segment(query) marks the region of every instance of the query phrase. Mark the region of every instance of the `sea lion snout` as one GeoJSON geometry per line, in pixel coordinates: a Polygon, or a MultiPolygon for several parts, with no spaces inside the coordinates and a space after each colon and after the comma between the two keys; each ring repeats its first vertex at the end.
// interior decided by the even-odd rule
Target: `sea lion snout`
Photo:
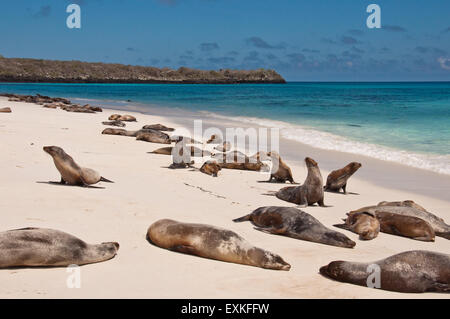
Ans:
{"type": "Polygon", "coordinates": [[[117,252],[119,250],[120,246],[118,242],[103,242],[102,245],[109,249],[110,249],[115,252],[117,252]]]}
{"type": "Polygon", "coordinates": [[[318,163],[316,161],[309,157],[306,157],[305,160],[306,165],[309,167],[317,167],[318,165],[318,163]]]}

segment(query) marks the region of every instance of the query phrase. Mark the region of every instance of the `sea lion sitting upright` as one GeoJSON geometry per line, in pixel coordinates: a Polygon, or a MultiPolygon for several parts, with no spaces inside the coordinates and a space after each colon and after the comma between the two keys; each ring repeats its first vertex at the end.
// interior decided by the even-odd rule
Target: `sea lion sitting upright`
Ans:
{"type": "Polygon", "coordinates": [[[42,148],[45,152],[52,156],[55,165],[57,169],[61,175],[61,179],[60,183],[65,184],[82,186],[86,186],[90,185],[95,184],[102,181],[105,182],[113,183],[113,182],[103,177],[98,173],[92,169],[79,167],[71,156],[66,153],[62,148],[55,146],[46,146],[42,148]]]}
{"type": "Polygon", "coordinates": [[[287,263],[279,256],[273,253],[252,245],[243,238],[232,231],[208,225],[202,224],[183,223],[168,219],[163,219],[154,223],[148,228],[147,237],[151,243],[159,247],[179,252],[222,261],[276,270],[289,270],[291,266],[287,263]]]}
{"type": "Polygon", "coordinates": [[[201,172],[211,176],[216,177],[218,176],[218,173],[221,169],[220,165],[215,161],[206,161],[202,166],[200,169],[201,172]]]}
{"type": "Polygon", "coordinates": [[[301,207],[305,207],[317,203],[322,207],[325,207],[324,201],[323,180],[317,162],[310,158],[306,156],[305,161],[308,170],[308,174],[306,179],[302,186],[294,186],[284,187],[274,194],[279,199],[297,204],[301,207]]]}
{"type": "Polygon", "coordinates": [[[251,214],[232,220],[235,222],[251,221],[252,224],[259,227],[255,229],[265,232],[318,243],[347,248],[352,248],[357,244],[343,234],[330,229],[326,227],[315,218],[309,214],[293,207],[268,206],[255,209],[251,214]]]}
{"type": "Polygon", "coordinates": [[[343,168],[333,171],[328,175],[326,184],[324,188],[325,191],[339,192],[342,187],[344,194],[346,194],[346,188],[348,179],[363,165],[357,162],[351,162],[343,168]]]}
{"type": "Polygon", "coordinates": [[[416,217],[425,221],[434,229],[435,235],[443,238],[450,239],[450,225],[446,224],[443,219],[431,213],[426,210],[421,206],[417,204],[412,201],[404,201],[404,202],[382,202],[377,205],[364,207],[350,212],[349,214],[364,211],[372,213],[376,215],[378,211],[400,215],[416,217]]]}
{"type": "Polygon", "coordinates": [[[380,231],[380,223],[375,214],[370,213],[366,212],[357,212],[359,213],[352,214],[347,217],[347,219],[344,219],[345,223],[343,224],[337,224],[333,226],[351,231],[360,235],[360,239],[365,240],[369,240],[373,239],[377,237],[380,231]]]}
{"type": "Polygon", "coordinates": [[[268,182],[272,182],[272,180],[275,180],[275,182],[284,183],[288,180],[291,184],[295,183],[293,179],[291,170],[288,165],[286,165],[277,152],[273,151],[267,153],[267,157],[268,156],[271,158],[272,164],[272,169],[270,177],[268,181],[268,182]]]}
{"type": "Polygon", "coordinates": [[[109,242],[96,245],[88,244],[76,237],[72,235],[56,230],[40,228],[24,228],[8,231],[0,232],[0,268],[19,267],[49,267],[66,266],[74,264],[81,265],[100,262],[108,260],[115,256],[119,248],[119,244],[115,242],[109,242]]]}
{"type": "Polygon", "coordinates": [[[327,265],[320,268],[320,273],[325,276],[338,281],[364,286],[379,284],[380,289],[405,293],[442,292],[450,293],[450,255],[439,253],[419,250],[403,252],[378,261],[366,263],[341,261],[334,261],[327,265]],[[377,275],[376,269],[380,269],[378,280],[376,279],[377,275]]]}
{"type": "Polygon", "coordinates": [[[11,109],[12,108],[6,107],[2,108],[0,108],[0,113],[10,113],[12,112],[11,109]]]}

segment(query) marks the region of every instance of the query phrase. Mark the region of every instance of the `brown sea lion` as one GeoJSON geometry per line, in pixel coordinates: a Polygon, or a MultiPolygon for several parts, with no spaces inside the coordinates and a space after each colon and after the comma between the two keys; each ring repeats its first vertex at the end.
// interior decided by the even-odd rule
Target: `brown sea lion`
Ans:
{"type": "Polygon", "coordinates": [[[281,235],[297,239],[303,240],[335,246],[347,248],[352,248],[357,244],[343,234],[330,229],[326,227],[315,218],[309,214],[293,207],[268,206],[255,209],[251,214],[232,220],[235,222],[251,221],[252,224],[259,227],[255,229],[272,234],[281,235]]]}
{"type": "Polygon", "coordinates": [[[147,237],[151,243],[157,246],[174,251],[227,262],[247,265],[269,269],[280,270],[289,270],[291,266],[287,263],[279,256],[273,253],[252,245],[243,238],[232,231],[208,225],[202,224],[183,223],[168,219],[163,219],[154,223],[148,228],[147,237]]]}
{"type": "Polygon", "coordinates": [[[101,244],[95,245],[88,244],[74,236],[57,230],[40,228],[25,228],[0,232],[0,268],[19,267],[59,267],[71,265],[81,265],[100,262],[108,260],[114,257],[117,253],[120,245],[116,242],[106,242],[101,244]]]}
{"type": "Polygon", "coordinates": [[[387,202],[382,202],[378,205],[364,207],[356,210],[351,211],[350,214],[355,212],[366,211],[375,214],[379,211],[406,216],[410,216],[419,218],[425,221],[430,224],[434,231],[436,236],[442,237],[450,240],[450,225],[446,224],[444,220],[434,214],[427,211],[421,206],[409,200],[410,201],[398,202],[392,202],[394,206],[389,206],[387,202]]]}
{"type": "Polygon", "coordinates": [[[220,136],[213,134],[215,135],[211,135],[211,136],[207,141],[206,143],[209,144],[218,144],[223,142],[222,138],[220,136]]]}
{"type": "Polygon", "coordinates": [[[7,107],[3,107],[5,108],[0,108],[0,113],[10,113],[12,112],[11,108],[7,107]]]}
{"type": "Polygon", "coordinates": [[[124,129],[108,128],[107,128],[102,131],[102,134],[111,135],[117,135],[131,137],[136,137],[138,131],[128,131],[124,129]]]}
{"type": "Polygon", "coordinates": [[[323,180],[317,162],[310,158],[306,156],[305,161],[308,170],[308,174],[306,179],[302,186],[294,186],[284,187],[274,194],[279,199],[297,204],[301,207],[305,207],[317,203],[322,207],[325,207],[324,201],[323,180]]]}
{"type": "Polygon", "coordinates": [[[218,176],[218,173],[221,169],[220,165],[215,161],[207,161],[201,166],[200,170],[201,172],[211,176],[216,177],[218,176]]]}
{"type": "Polygon", "coordinates": [[[383,201],[377,204],[377,206],[393,206],[408,207],[412,207],[416,209],[421,210],[425,212],[427,212],[427,210],[423,207],[411,200],[407,200],[403,201],[397,201],[391,202],[383,201]]]}
{"type": "Polygon", "coordinates": [[[211,158],[216,160],[221,168],[230,169],[248,170],[255,171],[259,171],[267,167],[267,164],[261,162],[254,159],[250,159],[249,157],[242,153],[238,151],[232,151],[234,152],[212,154],[211,158]]]}
{"type": "Polygon", "coordinates": [[[267,155],[271,158],[272,164],[272,169],[270,177],[268,181],[268,182],[272,182],[273,180],[278,183],[284,183],[288,180],[291,184],[295,183],[293,179],[291,170],[287,164],[283,161],[278,153],[274,151],[272,151],[267,153],[267,155]]]}
{"type": "Polygon", "coordinates": [[[144,141],[154,143],[167,144],[171,144],[170,137],[166,134],[160,131],[153,130],[151,131],[143,130],[136,135],[136,140],[144,141]]]}
{"type": "Polygon", "coordinates": [[[110,120],[115,121],[120,119],[121,115],[119,114],[111,114],[113,115],[109,116],[108,120],[110,120]]]}
{"type": "Polygon", "coordinates": [[[62,148],[55,146],[44,146],[43,149],[45,152],[52,156],[55,165],[57,169],[61,175],[61,179],[60,183],[65,184],[82,186],[86,186],[90,185],[95,184],[102,181],[105,182],[113,183],[113,182],[103,177],[98,173],[92,169],[79,167],[71,156],[66,153],[62,148]]]}
{"type": "Polygon", "coordinates": [[[143,129],[152,129],[162,131],[173,131],[176,129],[168,127],[161,124],[153,124],[151,125],[147,125],[143,126],[143,129]]]}
{"type": "Polygon", "coordinates": [[[362,286],[379,288],[385,290],[407,293],[440,292],[450,293],[450,255],[439,253],[419,250],[403,252],[378,261],[366,263],[360,262],[334,261],[327,265],[320,268],[320,273],[325,276],[338,281],[354,284],[362,286]]]}
{"type": "Polygon", "coordinates": [[[355,162],[351,162],[343,168],[333,171],[328,175],[326,184],[324,188],[325,191],[339,192],[342,187],[344,194],[346,194],[346,188],[348,180],[363,164],[355,162]]]}
{"type": "Polygon", "coordinates": [[[183,142],[186,144],[202,144],[202,143],[190,137],[174,135],[173,134],[170,138],[171,142],[176,142],[174,143],[183,142]]]}
{"type": "Polygon", "coordinates": [[[361,240],[369,240],[373,239],[377,237],[380,231],[380,222],[374,214],[366,212],[361,212],[352,214],[347,217],[347,219],[344,219],[345,223],[343,224],[337,224],[333,226],[348,230],[360,235],[359,236],[361,240]]]}
{"type": "Polygon", "coordinates": [[[222,144],[215,147],[213,148],[216,150],[220,152],[227,152],[231,150],[231,143],[227,141],[223,142],[222,144]]]}
{"type": "Polygon", "coordinates": [[[380,223],[380,228],[381,232],[399,236],[408,237],[416,240],[427,241],[435,241],[435,233],[431,225],[427,222],[422,219],[415,217],[411,216],[401,215],[391,213],[383,211],[381,207],[381,210],[377,210],[375,214],[380,223]]]}
{"type": "Polygon", "coordinates": [[[118,120],[113,120],[115,121],[106,121],[102,122],[103,125],[107,125],[120,127],[124,127],[127,125],[123,122],[118,120]]]}

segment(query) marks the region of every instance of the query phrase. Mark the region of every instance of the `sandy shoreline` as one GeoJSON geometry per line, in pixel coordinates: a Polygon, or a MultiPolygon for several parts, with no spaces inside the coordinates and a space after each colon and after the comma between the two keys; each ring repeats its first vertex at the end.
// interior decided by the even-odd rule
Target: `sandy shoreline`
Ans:
{"type": "MultiPolygon", "coordinates": [[[[69,289],[66,285],[68,274],[65,268],[0,270],[0,297],[7,298],[449,298],[443,294],[403,294],[366,288],[332,281],[318,274],[318,268],[333,260],[374,261],[406,250],[419,249],[450,253],[450,241],[438,237],[433,244],[384,234],[371,241],[365,242],[358,240],[357,235],[346,231],[341,231],[357,243],[354,249],[339,248],[278,236],[271,236],[254,230],[249,223],[234,224],[231,220],[264,205],[292,206],[273,197],[260,195],[270,190],[278,190],[282,185],[256,182],[268,178],[267,174],[223,169],[217,179],[193,170],[169,170],[170,157],[147,153],[164,145],[137,141],[133,138],[100,135],[105,126],[100,123],[116,111],[110,110],[95,114],[69,113],[61,110],[45,109],[38,105],[15,102],[0,98],[1,107],[11,107],[13,113],[0,115],[1,150],[0,208],[3,214],[2,230],[33,226],[58,229],[73,234],[90,243],[117,241],[121,246],[117,256],[110,261],[81,267],[82,285],[80,289],[69,289]],[[170,218],[182,221],[205,223],[227,228],[236,232],[253,244],[281,255],[292,267],[290,272],[274,271],[204,259],[175,253],[152,246],[144,238],[149,224],[161,218],[170,218]],[[105,189],[90,189],[51,185],[38,182],[59,181],[59,175],[50,157],[41,150],[43,145],[57,145],[62,147],[80,164],[97,170],[105,177],[114,180],[114,184],[99,183],[105,189]]],[[[403,168],[405,175],[414,174],[409,180],[400,181],[392,179],[390,188],[368,178],[379,174],[376,168],[380,161],[365,161],[362,169],[350,180],[348,190],[361,195],[345,195],[325,193],[325,202],[333,207],[328,208],[310,207],[303,209],[331,228],[350,210],[387,200],[399,200],[412,199],[449,222],[450,218],[447,177],[438,180],[434,174],[415,169],[403,168]],[[399,183],[409,185],[402,188],[396,187],[399,183]],[[441,195],[430,196],[430,191],[441,195]]],[[[325,179],[335,162],[347,163],[348,156],[310,148],[301,150],[318,161],[325,179]]],[[[169,118],[138,113],[126,112],[136,116],[139,122],[127,124],[127,129],[137,129],[146,124],[158,123],[177,127],[177,121],[169,118]]],[[[290,144],[283,140],[281,149],[298,182],[303,182],[307,172],[300,160],[290,160],[295,155],[288,152],[290,144]]]]}

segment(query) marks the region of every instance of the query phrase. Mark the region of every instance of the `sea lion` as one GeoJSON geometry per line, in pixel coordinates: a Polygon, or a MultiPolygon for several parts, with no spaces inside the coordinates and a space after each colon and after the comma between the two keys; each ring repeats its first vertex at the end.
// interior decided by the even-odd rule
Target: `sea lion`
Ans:
{"type": "Polygon", "coordinates": [[[10,113],[12,112],[11,108],[7,107],[3,107],[5,108],[0,108],[0,113],[10,113]]]}
{"type": "Polygon", "coordinates": [[[186,144],[202,144],[202,143],[190,137],[174,135],[173,134],[170,138],[171,142],[176,142],[174,143],[183,142],[186,144]]]}
{"type": "Polygon", "coordinates": [[[223,140],[222,139],[220,136],[213,134],[207,141],[206,143],[209,144],[217,144],[222,143],[223,140]]]}
{"type": "Polygon", "coordinates": [[[403,202],[393,202],[395,206],[389,206],[387,202],[382,202],[378,205],[364,207],[356,210],[351,211],[350,214],[357,212],[366,211],[377,215],[377,211],[380,211],[400,215],[416,217],[421,219],[427,222],[434,229],[435,235],[443,238],[450,239],[450,225],[446,224],[443,219],[425,210],[422,206],[418,205],[412,201],[405,201],[403,202]]]}
{"type": "Polygon", "coordinates": [[[325,191],[339,192],[342,187],[344,194],[346,194],[346,188],[348,179],[363,165],[357,162],[351,162],[343,168],[333,171],[328,175],[326,184],[324,188],[325,191]]]}
{"type": "Polygon", "coordinates": [[[227,152],[231,150],[231,143],[227,141],[226,141],[221,144],[223,145],[219,145],[215,147],[214,148],[214,149],[220,152],[227,152]]]}
{"type": "Polygon", "coordinates": [[[427,210],[423,207],[411,200],[407,200],[403,201],[397,201],[391,202],[383,201],[377,204],[377,206],[393,206],[408,207],[412,207],[416,209],[421,210],[425,212],[427,212],[427,210]]]}
{"type": "Polygon", "coordinates": [[[220,165],[215,161],[207,161],[201,166],[200,170],[201,172],[211,176],[216,177],[218,176],[218,173],[221,169],[220,165]]]}
{"type": "MultiPolygon", "coordinates": [[[[192,146],[187,146],[185,147],[189,147],[191,152],[191,156],[199,157],[210,156],[211,153],[209,151],[205,150],[192,146]]],[[[167,155],[174,155],[172,154],[173,150],[173,147],[163,147],[148,153],[154,154],[167,155]]],[[[182,155],[181,149],[179,155],[182,155]]]]}
{"type": "Polygon", "coordinates": [[[341,261],[334,261],[327,265],[320,268],[320,273],[325,276],[338,281],[364,286],[376,284],[377,280],[373,281],[377,274],[376,269],[380,269],[379,276],[380,289],[386,290],[407,293],[440,292],[450,292],[450,255],[427,251],[411,251],[403,252],[378,261],[368,263],[341,261]]]}
{"type": "Polygon", "coordinates": [[[108,260],[114,257],[117,253],[120,245],[116,242],[108,242],[96,245],[88,244],[74,236],[57,230],[40,228],[25,228],[0,232],[0,268],[19,267],[60,267],[74,264],[81,265],[100,262],[108,260]]]}
{"type": "Polygon", "coordinates": [[[248,170],[255,171],[259,171],[268,165],[259,161],[254,159],[250,159],[249,157],[242,153],[238,151],[232,151],[234,152],[212,154],[211,158],[216,160],[221,168],[230,169],[248,170]]]}
{"type": "Polygon", "coordinates": [[[107,125],[121,127],[125,127],[126,125],[125,123],[119,120],[115,120],[111,121],[106,121],[102,122],[103,125],[107,125]]]}
{"type": "Polygon", "coordinates": [[[134,116],[128,115],[127,114],[125,115],[120,116],[118,120],[128,122],[136,122],[137,120],[134,116]]]}
{"type": "Polygon", "coordinates": [[[347,219],[344,219],[345,223],[343,224],[337,224],[333,226],[351,231],[357,234],[359,234],[359,238],[363,240],[369,240],[373,239],[377,237],[380,230],[380,223],[375,214],[370,213],[366,212],[357,212],[359,213],[352,214],[347,217],[347,219]]]}
{"type": "Polygon", "coordinates": [[[235,222],[240,222],[249,221],[254,225],[258,227],[256,229],[267,233],[286,236],[297,239],[346,248],[352,248],[357,244],[343,234],[332,230],[326,227],[315,218],[309,214],[293,207],[268,206],[255,209],[251,214],[232,220],[235,222]]]}
{"type": "Polygon", "coordinates": [[[107,128],[103,130],[101,134],[112,135],[117,135],[131,137],[136,137],[138,131],[128,131],[124,129],[108,128],[107,128]]]}
{"type": "Polygon", "coordinates": [[[173,131],[176,129],[168,127],[161,124],[153,124],[151,125],[146,125],[141,128],[144,129],[152,129],[162,131],[173,131]]]}
{"type": "Polygon", "coordinates": [[[288,180],[291,184],[295,183],[293,179],[291,170],[287,164],[283,161],[278,153],[274,151],[272,151],[267,153],[267,157],[268,156],[271,158],[272,164],[272,169],[270,177],[268,181],[268,182],[272,182],[273,180],[278,183],[284,183],[288,180]]]}
{"type": "Polygon", "coordinates": [[[95,184],[102,181],[105,182],[113,183],[113,182],[103,177],[98,173],[91,169],[78,166],[71,156],[66,153],[62,148],[55,146],[44,146],[43,149],[45,152],[52,156],[55,165],[57,169],[61,175],[61,179],[60,183],[65,184],[82,186],[86,186],[90,185],[95,184]]]}
{"type": "Polygon", "coordinates": [[[289,270],[291,266],[287,263],[279,256],[273,253],[252,245],[239,235],[232,231],[217,227],[203,224],[183,223],[168,219],[163,219],[154,223],[148,228],[147,235],[149,241],[159,247],[179,252],[222,261],[276,270],[289,270]]]}
{"type": "Polygon", "coordinates": [[[302,186],[294,186],[284,187],[274,194],[279,199],[297,204],[301,207],[305,207],[317,203],[322,207],[325,207],[324,201],[323,180],[317,162],[310,158],[306,156],[305,161],[308,170],[308,174],[306,179],[302,186]]]}
{"type": "Polygon", "coordinates": [[[143,130],[136,135],[136,140],[144,141],[153,143],[168,144],[172,144],[168,135],[160,131],[152,130],[151,131],[143,130]]]}

